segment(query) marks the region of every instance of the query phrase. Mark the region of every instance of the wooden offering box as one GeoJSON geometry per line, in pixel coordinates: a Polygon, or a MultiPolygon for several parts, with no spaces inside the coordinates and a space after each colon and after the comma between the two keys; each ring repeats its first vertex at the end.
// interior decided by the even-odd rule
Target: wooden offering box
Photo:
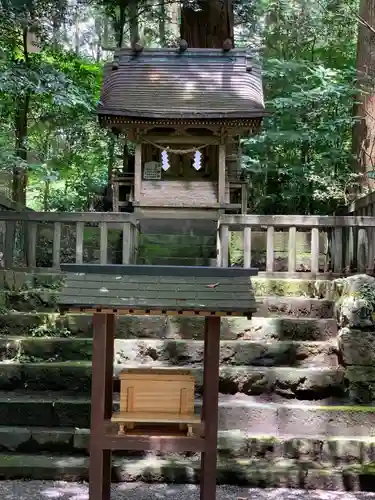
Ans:
{"type": "Polygon", "coordinates": [[[194,414],[194,403],[195,379],[189,371],[172,369],[127,369],[120,373],[121,386],[120,391],[120,411],[112,415],[112,422],[119,424],[119,436],[130,430],[136,430],[136,424],[149,425],[154,428],[160,425],[167,425],[175,427],[180,431],[187,431],[188,436],[193,436],[193,426],[200,424],[201,420],[200,416],[194,414]]]}

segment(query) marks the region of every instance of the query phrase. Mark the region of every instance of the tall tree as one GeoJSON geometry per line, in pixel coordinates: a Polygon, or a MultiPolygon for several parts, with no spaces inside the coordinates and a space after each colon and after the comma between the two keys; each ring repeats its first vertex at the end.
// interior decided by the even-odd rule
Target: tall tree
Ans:
{"type": "Polygon", "coordinates": [[[361,0],[359,14],[359,25],[357,47],[357,79],[359,87],[358,103],[355,107],[355,114],[357,118],[353,131],[353,145],[357,160],[357,171],[363,174],[362,190],[375,189],[375,182],[368,179],[366,174],[371,171],[375,170],[375,0],[361,0]]]}
{"type": "Polygon", "coordinates": [[[234,40],[234,18],[232,0],[198,0],[196,6],[191,6],[190,3],[183,5],[181,13],[181,37],[187,41],[189,47],[198,48],[221,48],[226,39],[234,40]]]}
{"type": "MultiPolygon", "coordinates": [[[[46,26],[52,19],[54,23],[58,23],[65,14],[66,4],[65,0],[9,0],[0,3],[0,34],[5,64],[3,71],[3,77],[6,84],[7,96],[11,96],[14,106],[14,133],[16,162],[13,167],[13,200],[22,204],[26,204],[26,196],[27,178],[29,114],[34,93],[41,93],[44,85],[40,62],[33,54],[36,50],[35,41],[38,45],[45,43],[47,36],[46,26]]],[[[54,37],[52,32],[52,42],[54,37]]]]}

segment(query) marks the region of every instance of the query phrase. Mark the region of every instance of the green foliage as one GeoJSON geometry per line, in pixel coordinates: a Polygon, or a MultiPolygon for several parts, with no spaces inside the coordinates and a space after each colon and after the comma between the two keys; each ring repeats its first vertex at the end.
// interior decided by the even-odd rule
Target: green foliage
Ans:
{"type": "Polygon", "coordinates": [[[349,186],[355,181],[351,166],[352,161],[351,148],[352,115],[350,105],[353,101],[355,90],[352,70],[336,70],[312,63],[275,60],[268,60],[265,66],[265,74],[268,92],[267,107],[271,115],[265,119],[264,127],[261,133],[243,141],[245,155],[243,159],[245,167],[250,174],[252,183],[252,210],[258,213],[311,213],[329,213],[339,204],[343,203],[349,186]]]}
{"type": "Polygon", "coordinates": [[[352,170],[352,108],[356,94],[355,72],[356,23],[351,9],[356,9],[355,2],[348,1],[345,5],[329,0],[317,2],[301,1],[293,3],[269,0],[259,5],[257,9],[252,11],[254,33],[263,32],[263,47],[262,56],[267,110],[271,113],[266,119],[261,133],[243,141],[243,163],[251,181],[251,204],[250,211],[258,213],[330,213],[339,205],[345,203],[347,191],[358,179],[352,170]]]}
{"type": "MultiPolygon", "coordinates": [[[[262,62],[266,103],[269,113],[260,134],[242,141],[243,163],[250,185],[250,211],[260,213],[330,213],[339,205],[345,203],[347,193],[359,179],[352,169],[352,110],[355,93],[355,69],[357,20],[353,14],[358,8],[358,0],[295,0],[261,0],[257,2],[233,0],[235,10],[236,44],[256,49],[262,62]]],[[[107,184],[108,170],[113,163],[112,138],[98,126],[95,111],[99,96],[103,60],[108,56],[101,50],[101,45],[116,45],[121,38],[124,44],[129,43],[133,9],[129,0],[89,0],[77,3],[65,0],[0,0],[0,118],[2,122],[0,133],[0,170],[12,170],[15,165],[27,166],[28,172],[28,202],[32,208],[48,210],[87,210],[92,208],[95,198],[107,184]],[[16,146],[15,120],[17,111],[26,97],[29,101],[27,133],[22,146],[27,150],[27,160],[20,160],[16,146]],[[37,35],[40,53],[28,53],[25,34],[33,32],[37,35]]],[[[139,28],[147,46],[157,46],[160,42],[160,18],[162,11],[159,0],[140,0],[138,4],[139,28]]],[[[173,42],[166,31],[167,44],[173,42]]],[[[197,2],[186,0],[196,7],[197,2]]]]}

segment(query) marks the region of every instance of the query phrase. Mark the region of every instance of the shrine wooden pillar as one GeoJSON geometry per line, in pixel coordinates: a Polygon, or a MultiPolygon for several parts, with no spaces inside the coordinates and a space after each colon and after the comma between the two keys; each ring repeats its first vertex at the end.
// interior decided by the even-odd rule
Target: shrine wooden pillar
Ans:
{"type": "Polygon", "coordinates": [[[218,201],[220,205],[224,205],[226,202],[226,145],[223,143],[219,145],[218,166],[218,201]]]}
{"type": "Polygon", "coordinates": [[[93,318],[93,343],[92,366],[92,383],[90,443],[89,486],[89,496],[90,500],[110,500],[111,476],[111,450],[103,448],[103,440],[105,432],[106,420],[110,419],[112,415],[113,393],[113,374],[114,342],[116,319],[115,314],[98,313],[94,313],[93,318]]]}
{"type": "Polygon", "coordinates": [[[216,498],[217,460],[218,411],[219,375],[220,349],[220,335],[221,317],[206,317],[205,322],[204,345],[204,371],[203,406],[202,412],[203,416],[205,441],[205,447],[202,453],[201,462],[200,500],[211,500],[216,498]]]}
{"type": "Polygon", "coordinates": [[[142,178],[142,143],[137,141],[135,148],[135,156],[134,179],[134,203],[139,205],[141,196],[142,178]]]}

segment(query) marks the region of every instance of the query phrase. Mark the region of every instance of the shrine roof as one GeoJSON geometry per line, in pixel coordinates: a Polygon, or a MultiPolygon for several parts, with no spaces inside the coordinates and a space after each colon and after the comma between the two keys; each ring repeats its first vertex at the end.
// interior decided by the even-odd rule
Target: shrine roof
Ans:
{"type": "Polygon", "coordinates": [[[261,118],[265,114],[264,106],[261,69],[255,58],[251,58],[246,49],[233,49],[226,52],[220,49],[187,49],[184,53],[174,49],[145,49],[140,53],[136,53],[129,49],[120,49],[115,53],[113,62],[105,64],[100,102],[97,111],[100,117],[126,117],[130,119],[146,119],[150,120],[177,119],[183,120],[218,119],[225,120],[261,118]]]}
{"type": "Polygon", "coordinates": [[[64,285],[58,296],[58,303],[61,309],[88,311],[104,310],[127,314],[188,314],[250,316],[257,309],[249,277],[258,273],[256,269],[170,266],[128,265],[89,265],[66,264],[61,266],[65,274],[64,285]]]}

